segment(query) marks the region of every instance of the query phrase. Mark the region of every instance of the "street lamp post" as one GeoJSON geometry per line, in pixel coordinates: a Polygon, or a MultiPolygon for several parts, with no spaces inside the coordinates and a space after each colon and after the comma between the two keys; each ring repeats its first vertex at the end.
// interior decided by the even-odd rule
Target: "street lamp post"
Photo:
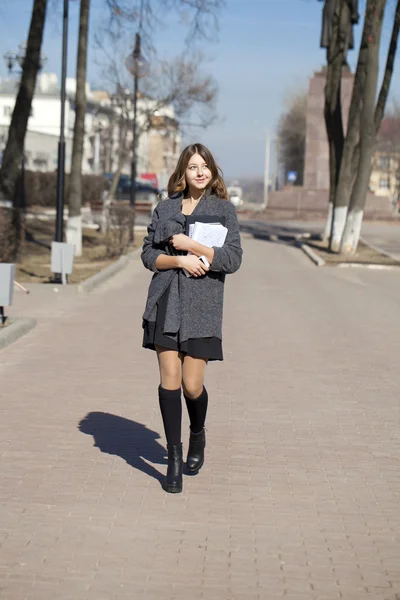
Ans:
{"type": "MultiPolygon", "coordinates": [[[[140,56],[140,34],[137,33],[133,55],[135,65],[134,78],[133,105],[133,113],[132,136],[132,152],[131,175],[130,202],[131,207],[134,211],[136,200],[136,188],[137,156],[137,106],[138,84],[138,63],[140,56]]],[[[133,228],[132,230],[132,239],[134,235],[133,228]]]]}
{"type": "MultiPolygon", "coordinates": [[[[22,72],[15,71],[15,66],[18,64],[22,71],[26,55],[26,43],[21,43],[18,47],[20,51],[16,52],[8,52],[3,55],[9,74],[13,73],[17,73],[21,74],[22,72]]],[[[44,55],[41,55],[39,61],[39,71],[43,68],[48,58],[44,55]]]]}
{"type": "Polygon", "coordinates": [[[264,175],[264,188],[263,209],[267,208],[269,196],[269,189],[270,169],[270,165],[271,143],[271,137],[267,132],[266,139],[265,164],[264,175]]]}
{"type": "MultiPolygon", "coordinates": [[[[130,205],[134,216],[136,200],[136,185],[137,163],[137,111],[138,83],[139,77],[143,76],[145,61],[141,54],[141,38],[139,33],[136,33],[134,49],[132,55],[127,58],[126,65],[129,71],[133,76],[133,113],[132,136],[132,150],[131,173],[130,198],[130,205]]],[[[130,229],[130,242],[134,243],[134,221],[133,225],[130,229]]]]}
{"type": "Polygon", "coordinates": [[[67,54],[68,36],[68,16],[69,0],[64,0],[63,15],[62,59],[61,88],[60,100],[61,98],[61,108],[60,131],[58,147],[57,185],[56,210],[56,223],[55,242],[63,242],[63,223],[65,196],[65,115],[66,93],[67,54]]]}

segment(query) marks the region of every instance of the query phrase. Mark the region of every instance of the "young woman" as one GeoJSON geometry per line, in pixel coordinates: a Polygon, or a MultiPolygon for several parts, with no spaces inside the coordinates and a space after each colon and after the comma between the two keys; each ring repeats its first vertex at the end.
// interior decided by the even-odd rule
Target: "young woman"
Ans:
{"type": "Polygon", "coordinates": [[[159,203],[153,214],[153,218],[143,245],[142,258],[144,266],[154,272],[149,289],[143,320],[144,335],[143,346],[157,352],[160,373],[159,402],[167,441],[168,463],[165,490],[171,493],[181,493],[183,467],[181,433],[182,406],[181,393],[182,386],[190,421],[190,438],[186,465],[189,473],[196,474],[204,464],[205,432],[204,428],[208,401],[208,394],[203,384],[205,368],[208,361],[223,360],[222,345],[222,326],[223,296],[225,275],[237,271],[241,265],[242,255],[238,223],[235,209],[228,199],[227,191],[220,172],[210,151],[198,142],[184,149],[168,185],[169,198],[159,203]],[[187,235],[189,221],[220,223],[228,229],[223,247],[208,247],[194,241],[187,235]]]}

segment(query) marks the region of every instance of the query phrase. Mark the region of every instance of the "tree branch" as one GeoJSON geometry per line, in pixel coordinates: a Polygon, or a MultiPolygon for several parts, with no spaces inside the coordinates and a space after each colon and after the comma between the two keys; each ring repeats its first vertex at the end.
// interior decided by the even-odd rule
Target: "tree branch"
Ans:
{"type": "Polygon", "coordinates": [[[383,80],[375,112],[375,123],[376,131],[380,131],[379,130],[385,110],[388,95],[392,78],[394,67],[394,63],[397,50],[398,39],[400,27],[400,0],[398,0],[395,15],[392,32],[388,53],[385,71],[383,80]]]}

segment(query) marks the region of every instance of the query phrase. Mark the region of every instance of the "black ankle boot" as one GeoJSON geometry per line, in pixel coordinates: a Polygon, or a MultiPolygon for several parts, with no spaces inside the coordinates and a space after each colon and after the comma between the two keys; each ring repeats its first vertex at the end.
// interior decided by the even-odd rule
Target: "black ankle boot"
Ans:
{"type": "Polygon", "coordinates": [[[189,446],[186,464],[188,472],[192,474],[196,474],[204,464],[204,451],[206,444],[205,431],[205,427],[201,432],[195,435],[191,430],[190,433],[189,446]]]}
{"type": "Polygon", "coordinates": [[[183,465],[182,448],[182,444],[178,444],[174,445],[167,445],[168,453],[168,462],[166,482],[165,489],[168,493],[178,493],[182,492],[182,481],[183,465]]]}

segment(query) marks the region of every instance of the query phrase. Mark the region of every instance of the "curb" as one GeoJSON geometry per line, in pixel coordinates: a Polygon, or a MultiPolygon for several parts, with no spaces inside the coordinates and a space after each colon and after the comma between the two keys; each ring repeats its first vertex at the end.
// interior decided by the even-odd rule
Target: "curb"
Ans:
{"type": "Polygon", "coordinates": [[[360,240],[367,246],[378,253],[383,255],[392,260],[398,265],[400,265],[400,261],[391,254],[388,252],[372,244],[364,238],[365,237],[360,236],[360,240]]]}
{"type": "Polygon", "coordinates": [[[396,265],[387,265],[367,263],[340,263],[335,266],[338,268],[357,268],[375,270],[398,270],[400,266],[400,263],[396,265]]]}
{"type": "Polygon", "coordinates": [[[90,292],[108,280],[126,267],[135,256],[141,253],[141,247],[134,250],[125,256],[121,256],[118,260],[113,263],[86,280],[79,284],[77,284],[77,293],[85,293],[90,292]]]}
{"type": "Polygon", "coordinates": [[[0,332],[0,349],[2,349],[16,341],[27,333],[36,326],[36,319],[30,318],[17,318],[14,322],[2,330],[0,332]]]}
{"type": "Polygon", "coordinates": [[[325,261],[314,252],[311,247],[304,243],[300,241],[296,241],[295,245],[301,249],[312,261],[316,266],[320,267],[325,265],[325,261]]]}

